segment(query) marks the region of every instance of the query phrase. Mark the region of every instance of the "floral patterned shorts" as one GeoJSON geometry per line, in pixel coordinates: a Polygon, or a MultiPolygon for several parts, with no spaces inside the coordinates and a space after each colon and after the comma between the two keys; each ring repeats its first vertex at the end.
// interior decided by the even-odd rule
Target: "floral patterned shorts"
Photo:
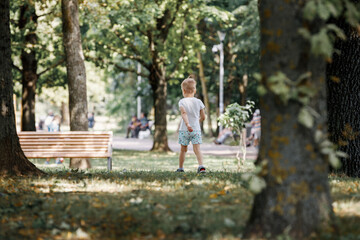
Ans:
{"type": "Polygon", "coordinates": [[[202,137],[201,130],[194,130],[193,132],[185,131],[179,131],[178,143],[184,146],[188,146],[190,141],[193,143],[191,144],[201,144],[202,142],[202,137]]]}

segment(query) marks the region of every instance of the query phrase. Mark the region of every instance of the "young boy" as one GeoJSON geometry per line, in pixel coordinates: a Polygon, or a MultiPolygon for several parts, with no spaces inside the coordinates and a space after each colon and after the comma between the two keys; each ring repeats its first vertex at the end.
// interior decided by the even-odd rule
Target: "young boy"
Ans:
{"type": "Polygon", "coordinates": [[[193,145],[193,150],[196,155],[199,166],[197,172],[200,173],[205,173],[206,171],[203,165],[203,161],[202,154],[200,150],[200,145],[202,142],[200,123],[205,120],[205,107],[201,100],[194,97],[196,90],[196,81],[189,77],[183,81],[181,85],[182,91],[184,98],[179,101],[179,106],[181,113],[182,117],[179,130],[179,144],[181,144],[181,149],[179,157],[179,167],[176,172],[184,172],[183,164],[184,164],[187,147],[191,141],[193,145]]]}

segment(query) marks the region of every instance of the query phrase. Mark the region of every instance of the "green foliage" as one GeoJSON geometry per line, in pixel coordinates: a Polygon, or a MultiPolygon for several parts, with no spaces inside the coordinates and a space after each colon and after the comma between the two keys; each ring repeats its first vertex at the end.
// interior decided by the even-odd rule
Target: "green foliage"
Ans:
{"type": "Polygon", "coordinates": [[[191,3],[182,3],[178,8],[177,1],[172,0],[154,1],[141,1],[137,1],[132,4],[126,1],[115,2],[111,1],[101,1],[90,4],[84,6],[85,15],[83,21],[92,26],[87,33],[87,38],[84,43],[90,51],[88,56],[101,66],[107,66],[110,64],[117,64],[122,65],[122,60],[129,59],[138,62],[143,65],[145,74],[149,71],[150,65],[153,64],[153,57],[157,58],[159,63],[163,62],[166,66],[168,78],[184,78],[184,73],[189,71],[196,63],[196,49],[201,48],[201,42],[196,30],[196,20],[200,11],[201,1],[194,1],[191,3]],[[159,24],[163,24],[168,29],[164,30],[159,29],[159,24]],[[163,23],[158,22],[164,19],[163,23]]]}
{"type": "Polygon", "coordinates": [[[239,7],[233,11],[233,13],[237,20],[237,24],[235,29],[233,30],[234,36],[234,45],[230,51],[237,55],[237,70],[244,74],[248,74],[251,76],[258,71],[259,67],[258,63],[260,58],[260,22],[257,5],[258,5],[258,0],[251,0],[248,4],[239,7]]]}
{"type": "MultiPolygon", "coordinates": [[[[25,50],[26,51],[31,49],[36,52],[36,58],[38,62],[38,68],[37,72],[41,77],[38,79],[37,86],[41,94],[41,87],[65,86],[66,72],[64,62],[57,67],[53,66],[64,59],[64,53],[62,41],[62,31],[60,3],[59,1],[51,0],[33,1],[35,13],[38,17],[36,26],[32,21],[26,25],[22,30],[19,26],[20,20],[20,6],[24,4],[25,1],[15,0],[11,2],[11,10],[10,14],[11,18],[12,55],[14,65],[21,69],[21,63],[20,59],[21,51],[25,50]],[[37,44],[25,44],[25,37],[30,32],[34,32],[37,36],[37,44]]],[[[21,73],[15,69],[13,71],[14,81],[21,81],[21,73]]]]}
{"type": "Polygon", "coordinates": [[[230,128],[237,133],[240,134],[245,126],[245,123],[248,122],[250,117],[251,117],[252,109],[254,106],[254,102],[252,101],[247,101],[246,105],[244,106],[239,105],[238,103],[234,103],[227,106],[225,113],[220,116],[219,119],[219,126],[220,124],[225,127],[230,128]]]}
{"type": "MultiPolygon", "coordinates": [[[[354,3],[350,0],[311,0],[306,2],[304,9],[304,18],[309,21],[313,21],[317,19],[321,19],[322,21],[327,22],[332,18],[339,18],[343,16],[348,24],[349,23],[352,27],[357,28],[360,20],[360,9],[359,4],[354,3]]],[[[326,58],[330,59],[332,55],[335,50],[333,46],[336,38],[345,39],[346,37],[343,30],[331,23],[328,23],[316,33],[312,33],[306,27],[299,29],[299,33],[306,39],[310,40],[312,53],[316,55],[324,56],[326,58]]]]}
{"type": "Polygon", "coordinates": [[[328,139],[328,138],[322,131],[318,130],[316,130],[314,138],[315,138],[315,142],[318,144],[321,154],[326,155],[329,162],[329,164],[335,169],[339,169],[341,166],[341,162],[339,158],[348,158],[348,156],[345,152],[337,151],[338,147],[328,139]]]}
{"type": "MultiPolygon", "coordinates": [[[[271,76],[267,79],[266,86],[260,85],[258,89],[259,93],[263,95],[269,91],[273,93],[278,96],[281,101],[286,105],[290,100],[293,100],[299,102],[304,105],[308,105],[312,97],[316,94],[317,90],[311,84],[310,77],[311,79],[311,73],[307,72],[299,76],[295,81],[288,78],[285,74],[281,72],[277,72],[276,74],[271,76]]],[[[257,79],[262,76],[257,75],[257,79]]]]}
{"type": "MultiPolygon", "coordinates": [[[[242,84],[244,74],[248,75],[248,85],[247,98],[257,102],[258,96],[256,90],[257,83],[254,78],[254,74],[259,71],[260,43],[260,30],[259,17],[257,7],[257,0],[245,1],[235,1],[228,0],[224,1],[209,1],[207,5],[217,9],[221,8],[223,12],[227,10],[226,17],[221,18],[217,17],[212,18],[207,17],[199,23],[198,28],[202,40],[206,47],[206,51],[202,53],[205,70],[205,74],[207,81],[207,87],[209,90],[210,99],[215,99],[219,89],[219,58],[217,52],[214,59],[214,54],[211,50],[214,45],[219,44],[219,40],[217,31],[222,31],[226,33],[224,44],[224,76],[225,100],[227,103],[239,101],[241,97],[238,85],[242,84]]],[[[216,101],[212,101],[213,105],[217,105],[216,101]]]]}

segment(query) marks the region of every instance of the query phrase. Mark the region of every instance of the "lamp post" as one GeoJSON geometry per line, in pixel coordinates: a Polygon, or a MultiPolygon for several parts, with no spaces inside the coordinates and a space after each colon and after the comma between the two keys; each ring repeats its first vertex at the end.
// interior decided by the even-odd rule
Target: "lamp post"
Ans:
{"type": "MultiPolygon", "coordinates": [[[[138,75],[137,78],[138,86],[137,90],[140,91],[141,77],[140,75],[141,71],[141,65],[139,62],[137,66],[137,71],[138,75]]],[[[140,119],[141,111],[141,98],[139,95],[137,98],[137,118],[140,119]]]]}
{"type": "MultiPolygon", "coordinates": [[[[224,64],[223,42],[225,38],[226,34],[226,33],[219,31],[218,30],[218,35],[220,40],[220,44],[214,45],[212,49],[212,50],[214,53],[218,51],[220,52],[220,60],[219,87],[219,115],[221,115],[224,111],[224,105],[223,86],[224,68],[223,64],[224,64]]],[[[219,126],[219,132],[223,131],[222,130],[222,126],[220,124],[219,126]]]]}

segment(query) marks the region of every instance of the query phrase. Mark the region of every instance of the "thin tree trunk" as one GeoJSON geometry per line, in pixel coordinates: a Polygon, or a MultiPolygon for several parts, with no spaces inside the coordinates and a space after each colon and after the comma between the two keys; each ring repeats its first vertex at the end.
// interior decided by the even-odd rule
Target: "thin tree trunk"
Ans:
{"type": "Polygon", "coordinates": [[[23,152],[20,145],[16,130],[13,97],[13,85],[11,71],[12,66],[11,59],[11,52],[10,29],[9,17],[10,11],[9,0],[2,0],[0,3],[0,102],[1,100],[0,109],[0,175],[40,175],[44,173],[35,167],[35,165],[28,161],[23,152]]]}
{"type": "Polygon", "coordinates": [[[212,128],[211,114],[207,88],[206,83],[206,81],[204,73],[204,68],[202,60],[202,57],[200,52],[198,52],[197,55],[199,63],[199,77],[201,82],[202,92],[204,98],[204,102],[206,110],[208,127],[209,135],[209,137],[213,137],[214,135],[212,128]]]}
{"type": "Polygon", "coordinates": [[[351,177],[360,177],[360,120],[359,116],[360,100],[360,34],[348,24],[341,18],[335,23],[347,34],[347,40],[337,40],[335,47],[340,52],[334,54],[331,62],[327,67],[328,107],[328,118],[330,139],[339,146],[339,150],[347,153],[349,157],[342,160],[342,172],[351,177]]]}
{"type": "Polygon", "coordinates": [[[233,93],[233,89],[234,77],[231,72],[228,75],[226,82],[226,87],[224,89],[224,109],[226,109],[226,106],[230,105],[233,93]]]}
{"type": "Polygon", "coordinates": [[[248,78],[248,76],[249,75],[245,74],[244,73],[242,81],[239,85],[239,89],[241,96],[241,105],[244,106],[245,106],[246,102],[247,94],[248,78]]]}
{"type": "Polygon", "coordinates": [[[167,83],[165,77],[165,69],[160,67],[155,68],[150,73],[150,83],[152,87],[153,91],[154,106],[155,112],[155,121],[154,126],[155,124],[154,139],[153,144],[152,151],[160,151],[164,152],[171,151],[168,145],[167,130],[167,118],[166,120],[167,112],[167,106],[166,102],[167,96],[167,83]]]}
{"type": "Polygon", "coordinates": [[[36,86],[38,78],[37,71],[37,66],[38,62],[36,58],[35,46],[37,43],[36,29],[37,23],[37,16],[35,10],[34,1],[26,1],[20,8],[20,13],[19,28],[23,31],[28,33],[24,36],[24,48],[21,53],[22,71],[22,108],[21,131],[36,131],[35,122],[35,104],[36,86]],[[26,28],[29,31],[25,31],[26,28]]]}
{"type": "MultiPolygon", "coordinates": [[[[88,131],[87,106],[86,75],[81,39],[79,23],[78,0],[62,0],[63,37],[66,60],[67,76],[69,91],[70,131],[88,131]]],[[[90,160],[86,159],[76,159],[72,158],[70,162],[70,168],[80,168],[82,169],[91,168],[90,160]]]]}
{"type": "Polygon", "coordinates": [[[315,32],[323,25],[320,21],[304,24],[301,0],[286,2],[279,0],[261,1],[259,8],[262,29],[261,42],[262,55],[261,62],[262,83],[268,87],[270,83],[268,81],[269,77],[281,71],[292,80],[297,80],[299,76],[307,72],[312,72],[311,79],[304,80],[303,85],[317,90],[317,94],[310,100],[310,106],[321,115],[315,119],[314,127],[310,129],[299,124],[298,119],[299,111],[302,106],[298,101],[290,100],[287,104],[283,104],[279,97],[269,90],[260,100],[260,105],[262,116],[262,132],[260,148],[260,155],[257,161],[258,166],[263,164],[262,174],[266,182],[266,187],[255,198],[251,215],[249,219],[245,236],[249,238],[257,238],[264,237],[268,234],[273,238],[278,235],[287,232],[293,239],[305,239],[314,231],[328,224],[332,214],[332,208],[328,182],[328,165],[325,157],[321,153],[314,139],[314,133],[316,129],[326,132],[325,60],[311,56],[309,43],[299,35],[298,28],[305,26],[311,28],[316,26],[315,32]],[[265,32],[276,32],[280,29],[284,32],[280,36],[266,35],[265,32]],[[277,10],[281,7],[282,11],[277,10]]]}
{"type": "Polygon", "coordinates": [[[65,125],[68,125],[69,123],[69,105],[67,103],[63,102],[61,104],[61,123],[65,125]]]}

